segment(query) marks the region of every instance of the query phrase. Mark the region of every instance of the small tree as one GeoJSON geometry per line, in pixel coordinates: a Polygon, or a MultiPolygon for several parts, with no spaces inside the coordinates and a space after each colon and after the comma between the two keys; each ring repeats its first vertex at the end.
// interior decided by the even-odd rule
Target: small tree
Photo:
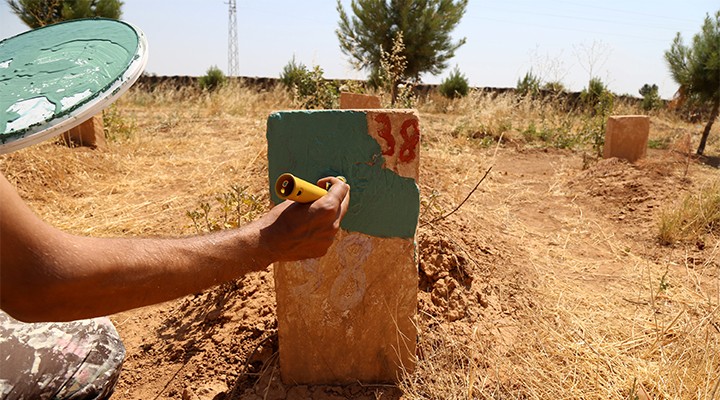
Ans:
{"type": "Polygon", "coordinates": [[[516,85],[516,89],[518,93],[524,96],[527,95],[534,95],[538,93],[540,89],[541,80],[538,76],[534,75],[532,71],[528,71],[523,78],[518,80],[516,85]]]}
{"type": "Polygon", "coordinates": [[[693,39],[692,45],[685,46],[681,35],[678,32],[669,51],[665,51],[665,57],[674,80],[681,86],[679,92],[685,96],[687,100],[700,104],[708,104],[711,108],[710,117],[704,129],[697,151],[697,155],[702,155],[712,126],[720,111],[720,11],[717,11],[713,17],[707,14],[700,33],[696,34],[693,39]]]}
{"type": "Polygon", "coordinates": [[[283,70],[280,76],[280,79],[283,85],[289,90],[293,90],[293,88],[299,86],[304,76],[306,76],[308,73],[307,67],[302,63],[297,63],[294,56],[283,68],[283,70]]]}
{"type": "Polygon", "coordinates": [[[117,0],[7,0],[7,3],[11,9],[25,24],[31,28],[36,28],[63,21],[83,18],[98,17],[118,19],[122,16],[121,8],[124,2],[117,0]]]}
{"type": "Polygon", "coordinates": [[[562,82],[558,81],[550,81],[552,82],[547,82],[542,86],[542,90],[550,91],[551,92],[556,93],[560,93],[565,92],[566,89],[562,82]]]}
{"type": "Polygon", "coordinates": [[[587,87],[582,90],[580,96],[582,104],[589,109],[590,113],[584,124],[583,128],[585,139],[589,141],[599,157],[602,153],[604,144],[605,133],[607,118],[611,113],[614,105],[614,95],[607,88],[600,78],[591,78],[587,87]]]}
{"type": "Polygon", "coordinates": [[[391,94],[391,106],[394,108],[399,101],[403,107],[412,108],[414,101],[413,91],[416,81],[408,81],[405,77],[407,62],[405,55],[405,47],[402,32],[397,32],[393,44],[391,51],[387,52],[381,50],[381,67],[379,71],[376,75],[371,76],[372,80],[379,85],[375,87],[382,87],[391,94]]]}
{"type": "Polygon", "coordinates": [[[317,109],[322,108],[329,109],[337,107],[339,89],[334,83],[330,82],[324,78],[324,72],[320,66],[314,66],[311,71],[302,63],[296,62],[294,57],[284,67],[280,77],[282,83],[290,92],[294,101],[302,108],[309,109],[317,109]]]}
{"type": "Polygon", "coordinates": [[[459,22],[465,11],[468,0],[392,0],[352,0],[351,7],[354,16],[350,18],[338,0],[337,7],[340,16],[339,27],[336,31],[342,52],[347,54],[356,68],[369,70],[371,78],[376,77],[381,69],[382,52],[391,53],[398,33],[402,34],[405,47],[402,54],[405,58],[406,64],[403,74],[404,80],[419,81],[420,75],[427,72],[436,75],[443,71],[447,66],[447,61],[453,57],[456,50],[466,42],[464,38],[456,42],[452,41],[450,35],[459,22]]]}
{"type": "Polygon", "coordinates": [[[642,105],[643,109],[647,111],[657,109],[661,107],[662,103],[661,99],[659,95],[659,89],[656,84],[650,85],[645,83],[638,92],[643,96],[643,100],[642,105]]]}
{"type": "Polygon", "coordinates": [[[457,66],[456,67],[445,80],[444,79],[438,89],[441,94],[445,97],[452,99],[466,96],[469,91],[469,87],[467,79],[464,74],[462,74],[457,66]]]}
{"type": "Polygon", "coordinates": [[[225,84],[227,79],[223,72],[216,66],[212,66],[207,70],[206,75],[200,77],[199,82],[201,89],[211,91],[221,87],[225,84]]]}

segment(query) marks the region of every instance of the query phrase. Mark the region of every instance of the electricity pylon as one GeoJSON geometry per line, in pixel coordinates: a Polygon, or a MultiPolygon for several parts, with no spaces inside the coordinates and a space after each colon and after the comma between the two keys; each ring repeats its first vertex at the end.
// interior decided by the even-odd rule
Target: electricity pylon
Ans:
{"type": "Polygon", "coordinates": [[[228,38],[228,65],[227,76],[235,76],[239,75],[238,46],[237,19],[236,14],[236,0],[229,0],[228,4],[229,6],[228,38]]]}

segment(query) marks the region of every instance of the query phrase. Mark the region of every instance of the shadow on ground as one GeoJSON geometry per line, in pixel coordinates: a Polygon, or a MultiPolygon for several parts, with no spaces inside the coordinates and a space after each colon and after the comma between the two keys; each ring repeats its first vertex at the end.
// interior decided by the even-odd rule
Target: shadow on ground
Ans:
{"type": "Polygon", "coordinates": [[[704,164],[715,168],[720,168],[720,156],[699,156],[699,161],[704,164]]]}

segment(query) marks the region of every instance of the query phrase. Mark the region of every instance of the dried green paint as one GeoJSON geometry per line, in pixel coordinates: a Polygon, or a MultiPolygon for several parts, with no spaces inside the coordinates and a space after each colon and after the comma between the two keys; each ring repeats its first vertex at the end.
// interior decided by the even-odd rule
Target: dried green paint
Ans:
{"type": "Polygon", "coordinates": [[[53,110],[53,119],[69,113],[96,97],[120,78],[137,54],[139,44],[138,35],[132,27],[119,21],[102,19],[93,19],[66,22],[33,30],[0,42],[0,142],[4,142],[11,137],[20,135],[31,127],[27,126],[9,132],[6,126],[22,116],[12,109],[13,105],[24,100],[46,98],[53,110]]]}
{"type": "Polygon", "coordinates": [[[351,186],[351,198],[349,210],[342,223],[342,228],[379,237],[397,237],[410,238],[414,237],[419,215],[419,190],[414,179],[399,176],[393,171],[383,167],[385,161],[379,144],[368,133],[367,118],[364,112],[331,110],[333,111],[303,111],[281,112],[270,115],[267,127],[269,173],[269,183],[272,199],[276,204],[281,201],[275,194],[273,189],[275,181],[282,173],[289,172],[313,183],[322,177],[343,175],[351,186]]]}

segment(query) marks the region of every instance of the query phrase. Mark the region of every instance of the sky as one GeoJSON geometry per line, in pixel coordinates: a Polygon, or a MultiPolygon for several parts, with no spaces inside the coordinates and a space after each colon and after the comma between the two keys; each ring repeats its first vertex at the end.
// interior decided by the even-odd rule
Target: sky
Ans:
{"type": "MultiPolygon", "coordinates": [[[[452,34],[455,41],[466,37],[466,44],[458,49],[448,68],[437,76],[422,75],[424,83],[440,83],[456,65],[473,87],[513,87],[529,70],[545,81],[560,81],[568,90],[581,91],[592,76],[600,77],[614,93],[639,96],[638,91],[645,83],[658,85],[661,97],[670,99],[677,89],[664,60],[664,52],[669,49],[676,33],[680,32],[687,45],[700,30],[706,14],[720,10],[718,0],[606,0],[602,2],[585,0],[470,0],[463,18],[452,34]]],[[[293,58],[309,66],[320,65],[328,78],[364,79],[368,72],[354,70],[347,56],[341,52],[336,34],[338,15],[335,0],[237,0],[239,76],[279,77],[283,67],[293,58]]],[[[122,19],[140,28],[148,39],[150,51],[146,72],[158,75],[180,75],[201,76],[213,65],[227,72],[228,58],[228,6],[226,0],[124,0],[122,19]]],[[[0,0],[0,40],[28,30],[10,10],[5,0],[0,0]]],[[[349,13],[350,0],[340,0],[349,13]]]]}

